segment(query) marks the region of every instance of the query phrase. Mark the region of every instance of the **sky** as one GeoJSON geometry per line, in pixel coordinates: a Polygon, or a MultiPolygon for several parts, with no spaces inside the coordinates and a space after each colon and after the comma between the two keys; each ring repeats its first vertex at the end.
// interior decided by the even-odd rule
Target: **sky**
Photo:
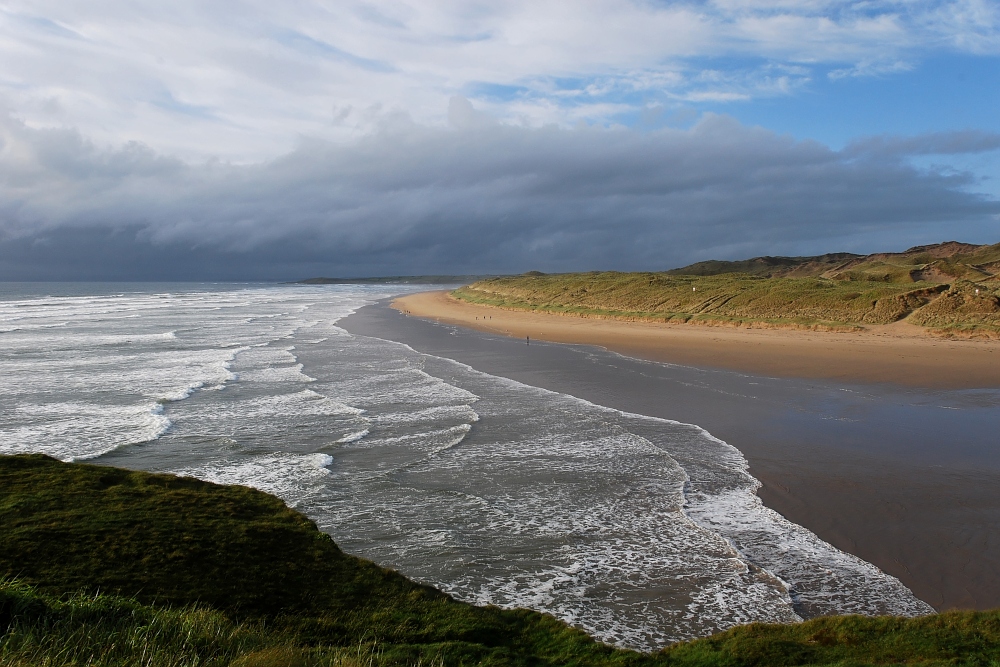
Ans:
{"type": "Polygon", "coordinates": [[[0,6],[0,280],[292,280],[315,276],[515,273],[530,270],[663,270],[706,259],[898,250],[943,240],[1000,243],[1000,3],[995,0],[611,0],[537,1],[191,2],[9,0],[0,6]]]}

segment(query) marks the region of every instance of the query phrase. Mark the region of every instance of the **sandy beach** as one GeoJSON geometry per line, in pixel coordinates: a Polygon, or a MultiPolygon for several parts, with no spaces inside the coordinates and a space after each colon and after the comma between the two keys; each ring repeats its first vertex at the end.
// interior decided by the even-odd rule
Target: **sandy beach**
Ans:
{"type": "Polygon", "coordinates": [[[441,292],[414,295],[362,309],[339,324],[350,332],[403,342],[419,351],[460,361],[477,370],[578,397],[615,409],[696,424],[738,448],[749,462],[751,474],[764,484],[757,492],[765,504],[839,548],[867,560],[895,576],[936,609],[1000,607],[1000,497],[1000,454],[994,437],[1000,411],[995,348],[983,343],[918,338],[906,332],[864,335],[668,327],[508,312],[453,303],[441,292]]]}
{"type": "Polygon", "coordinates": [[[913,387],[958,388],[1000,387],[1000,341],[952,340],[927,335],[923,329],[902,322],[885,326],[873,326],[863,332],[827,332],[676,325],[616,321],[505,310],[468,304],[450,297],[445,290],[403,296],[393,301],[394,308],[412,315],[522,339],[593,345],[641,359],[703,367],[721,368],[776,377],[818,378],[849,382],[884,382],[913,387]]]}

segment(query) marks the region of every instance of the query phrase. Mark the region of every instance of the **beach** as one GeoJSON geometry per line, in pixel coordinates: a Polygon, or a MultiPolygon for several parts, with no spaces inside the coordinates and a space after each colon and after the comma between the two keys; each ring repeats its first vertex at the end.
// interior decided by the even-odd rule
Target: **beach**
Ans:
{"type": "Polygon", "coordinates": [[[481,371],[571,395],[618,410],[696,424],[741,450],[762,487],[758,493],[765,504],[837,547],[869,561],[900,580],[935,609],[1000,607],[1000,587],[994,573],[1000,569],[1000,502],[995,491],[1000,480],[1000,458],[993,435],[1000,416],[996,344],[936,339],[889,327],[870,335],[652,325],[511,312],[461,305],[433,292],[394,299],[395,311],[385,303],[361,309],[340,323],[348,332],[402,342],[423,353],[454,359],[481,371]]]}
{"type": "Polygon", "coordinates": [[[963,389],[1000,386],[1000,341],[953,340],[927,335],[922,328],[901,322],[890,325],[870,326],[863,332],[830,332],[767,328],[744,328],[681,324],[673,325],[588,318],[506,310],[470,304],[451,298],[445,290],[402,296],[393,303],[396,308],[417,316],[517,338],[599,346],[632,357],[670,363],[726,369],[780,377],[819,378],[850,382],[887,382],[906,386],[963,389]]]}

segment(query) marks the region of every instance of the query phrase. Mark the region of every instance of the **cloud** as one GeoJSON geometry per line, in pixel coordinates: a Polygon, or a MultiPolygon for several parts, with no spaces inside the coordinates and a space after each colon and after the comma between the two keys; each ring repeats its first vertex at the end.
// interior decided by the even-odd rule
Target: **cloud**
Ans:
{"type": "Polygon", "coordinates": [[[844,154],[855,155],[884,156],[896,157],[928,155],[953,155],[990,152],[1000,149],[1000,134],[975,130],[930,133],[913,137],[880,136],[857,139],[844,148],[844,154]]]}
{"type": "Polygon", "coordinates": [[[996,240],[1000,202],[968,191],[972,176],[908,166],[903,153],[964,150],[996,142],[991,135],[946,135],[900,139],[881,137],[860,149],[837,152],[813,141],[798,141],[721,116],[705,115],[689,129],[666,129],[649,132],[605,128],[515,127],[487,121],[466,100],[454,99],[452,127],[428,126],[400,114],[382,114],[373,131],[345,142],[304,139],[296,149],[272,160],[252,164],[186,163],[137,144],[104,149],[72,130],[35,129],[7,117],[0,125],[0,278],[291,279],[319,274],[360,275],[540,270],[663,269],[710,257],[736,257],[762,253],[894,248],[957,237],[974,241],[996,240]]]}
{"type": "Polygon", "coordinates": [[[863,77],[887,75],[911,70],[913,67],[911,63],[903,61],[878,61],[872,62],[862,61],[849,68],[832,70],[827,73],[827,77],[832,80],[842,79],[852,77],[863,77]]]}
{"type": "Polygon", "coordinates": [[[135,139],[164,152],[191,158],[215,156],[253,163],[288,151],[300,135],[339,141],[370,132],[368,108],[402,109],[420,123],[446,125],[447,99],[461,94],[502,122],[537,126],[554,123],[570,126],[579,120],[608,125],[651,104],[697,101],[724,102],[788,95],[821,76],[870,76],[902,71],[929,55],[946,52],[1000,55],[1000,10],[993,0],[689,0],[666,1],[628,0],[461,2],[412,3],[407,0],[347,0],[337,3],[279,3],[250,0],[207,3],[179,0],[168,5],[114,0],[70,4],[54,0],[13,0],[0,9],[0,97],[34,127],[77,127],[96,141],[112,145],[135,139]]]}

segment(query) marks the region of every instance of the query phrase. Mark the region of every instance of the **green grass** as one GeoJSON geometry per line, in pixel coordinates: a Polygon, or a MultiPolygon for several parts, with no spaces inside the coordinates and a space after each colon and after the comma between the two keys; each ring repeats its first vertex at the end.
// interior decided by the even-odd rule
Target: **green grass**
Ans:
{"type": "Polygon", "coordinates": [[[940,297],[911,315],[909,321],[935,330],[942,333],[951,333],[962,335],[997,337],[1000,332],[1000,285],[996,281],[988,282],[972,282],[964,280],[957,280],[940,297]]]}
{"type": "Polygon", "coordinates": [[[273,630],[291,634],[303,642],[348,647],[377,640],[386,647],[385,659],[420,660],[442,655],[479,664],[565,664],[585,657],[589,664],[627,664],[639,654],[613,650],[549,616],[535,612],[475,606],[458,602],[441,592],[342,551],[308,519],[285,506],[280,499],[246,487],[217,485],[193,479],[80,464],[65,464],[41,455],[0,458],[0,576],[14,577],[48,595],[102,592],[129,597],[141,604],[180,606],[196,604],[217,610],[237,622],[266,622],[273,630]]]}
{"type": "Polygon", "coordinates": [[[859,283],[816,278],[766,278],[737,274],[706,276],[673,276],[660,273],[604,273],[520,276],[483,280],[454,291],[455,296],[468,302],[505,308],[632,320],[718,324],[747,324],[758,323],[780,326],[847,328],[865,324],[885,324],[901,319],[948,287],[928,283],[900,284],[864,281],[859,283]]]}
{"type": "Polygon", "coordinates": [[[764,277],[781,277],[785,276],[816,277],[826,272],[863,260],[865,256],[848,253],[836,253],[818,256],[778,257],[760,257],[751,259],[732,261],[708,260],[664,272],[670,275],[688,275],[705,276],[732,273],[739,273],[764,277]]]}
{"type": "Polygon", "coordinates": [[[958,279],[951,284],[867,279],[863,280],[836,280],[828,278],[765,277],[742,274],[687,276],[652,273],[594,272],[590,273],[522,275],[482,280],[451,292],[455,297],[470,303],[508,309],[621,320],[744,326],[760,326],[848,330],[895,322],[905,318],[914,323],[943,332],[996,336],[1000,333],[1000,280],[973,282],[958,279]]]}
{"type": "Polygon", "coordinates": [[[820,277],[842,280],[908,283],[925,281],[945,283],[960,279],[979,281],[996,278],[1000,273],[1000,244],[984,246],[947,242],[942,244],[916,247],[900,253],[878,253],[866,256],[847,253],[840,253],[803,257],[759,257],[746,260],[732,261],[709,260],[665,272],[671,275],[695,275],[702,276],[739,273],[764,277],[820,277]]]}
{"type": "MultiPolygon", "coordinates": [[[[57,597],[44,595],[22,583],[0,580],[0,664],[4,667],[60,667],[79,664],[95,667],[225,667],[294,667],[480,664],[473,655],[456,656],[447,644],[424,647],[423,655],[402,655],[393,647],[367,638],[350,647],[311,643],[260,622],[235,622],[220,612],[194,606],[174,608],[143,605],[135,600],[106,594],[57,597]]],[[[676,644],[653,656],[636,656],[632,663],[683,667],[815,665],[1000,665],[1000,615],[996,612],[953,612],[917,619],[847,617],[818,619],[797,625],[753,625],[739,627],[703,640],[676,644]]],[[[568,655],[566,661],[547,664],[599,664],[568,655]]],[[[493,655],[492,664],[519,664],[512,655],[510,663],[493,655]]]]}
{"type": "Polygon", "coordinates": [[[889,617],[871,618],[856,616],[822,618],[799,624],[782,626],[757,624],[739,627],[706,639],[675,645],[662,654],[666,664],[693,667],[725,666],[730,667],[813,665],[918,665],[926,666],[961,665],[992,667],[1000,666],[1000,612],[952,612],[915,619],[902,619],[889,617]]]}
{"type": "Polygon", "coordinates": [[[269,634],[262,624],[235,623],[219,612],[197,607],[175,608],[157,608],[141,604],[134,600],[108,595],[77,595],[64,599],[44,595],[24,584],[13,581],[2,581],[0,585],[0,624],[5,630],[0,645],[0,664],[32,666],[81,664],[107,666],[144,664],[175,667],[194,665],[228,665],[237,658],[265,650],[299,648],[269,634]]]}
{"type": "Polygon", "coordinates": [[[308,520],[269,495],[246,488],[82,464],[64,464],[41,455],[0,457],[0,663],[0,667],[126,667],[284,667],[432,665],[594,665],[668,665],[677,667],[799,665],[1000,665],[1000,612],[957,612],[916,619],[846,617],[817,619],[800,625],[745,625],[706,639],[678,644],[652,655],[612,649],[542,613],[466,605],[367,561],[344,554],[308,520]]]}

